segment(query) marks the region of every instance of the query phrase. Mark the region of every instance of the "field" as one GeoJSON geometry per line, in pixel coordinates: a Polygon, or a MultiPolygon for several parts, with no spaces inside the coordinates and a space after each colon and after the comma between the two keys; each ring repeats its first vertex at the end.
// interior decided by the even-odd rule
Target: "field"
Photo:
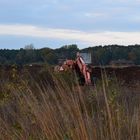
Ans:
{"type": "Polygon", "coordinates": [[[47,66],[28,66],[21,68],[14,66],[0,67],[0,140],[72,140],[136,140],[140,140],[140,66],[114,68],[108,67],[105,68],[101,67],[92,68],[92,77],[94,82],[94,86],[80,86],[77,81],[75,74],[70,71],[63,73],[54,73],[52,69],[47,66]]]}
{"type": "Polygon", "coordinates": [[[100,75],[101,71],[105,71],[107,75],[109,75],[114,76],[122,81],[123,80],[127,83],[129,82],[140,81],[140,67],[138,66],[127,66],[129,67],[125,66],[127,67],[101,67],[103,68],[99,67],[92,68],[92,72],[94,76],[95,74],[95,77],[101,77],[100,75]]]}

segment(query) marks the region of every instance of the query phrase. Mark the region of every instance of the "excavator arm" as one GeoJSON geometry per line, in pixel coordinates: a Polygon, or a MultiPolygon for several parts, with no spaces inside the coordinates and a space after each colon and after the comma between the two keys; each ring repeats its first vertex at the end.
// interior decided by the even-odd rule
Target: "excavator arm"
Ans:
{"type": "Polygon", "coordinates": [[[85,84],[87,85],[91,85],[91,78],[89,70],[83,59],[80,55],[78,55],[76,61],[77,66],[79,67],[80,71],[83,75],[85,80],[85,84]]]}

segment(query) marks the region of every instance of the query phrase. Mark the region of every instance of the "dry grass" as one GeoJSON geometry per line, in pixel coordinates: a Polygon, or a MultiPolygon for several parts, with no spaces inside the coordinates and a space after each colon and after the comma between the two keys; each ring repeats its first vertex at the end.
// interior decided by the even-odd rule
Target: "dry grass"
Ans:
{"type": "Polygon", "coordinates": [[[81,87],[77,84],[74,83],[69,85],[64,79],[54,77],[50,80],[53,80],[53,84],[49,85],[47,80],[42,82],[35,81],[31,76],[29,81],[24,80],[26,79],[20,81],[20,83],[13,84],[11,81],[7,81],[1,82],[0,109],[0,140],[140,140],[140,92],[139,88],[136,92],[132,89],[125,87],[120,87],[116,80],[109,80],[104,73],[102,76],[102,81],[98,81],[96,85],[92,86],[85,87],[81,87]]]}

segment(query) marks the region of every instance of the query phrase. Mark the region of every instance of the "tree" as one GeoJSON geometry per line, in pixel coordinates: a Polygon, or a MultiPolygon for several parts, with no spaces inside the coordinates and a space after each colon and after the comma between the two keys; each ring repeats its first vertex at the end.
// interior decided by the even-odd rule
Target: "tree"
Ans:
{"type": "Polygon", "coordinates": [[[35,49],[33,44],[28,44],[30,45],[25,45],[24,49],[27,50],[34,50],[35,49]]]}
{"type": "Polygon", "coordinates": [[[49,48],[45,48],[41,49],[41,56],[43,60],[49,64],[56,64],[57,62],[57,57],[53,50],[49,48]]]}

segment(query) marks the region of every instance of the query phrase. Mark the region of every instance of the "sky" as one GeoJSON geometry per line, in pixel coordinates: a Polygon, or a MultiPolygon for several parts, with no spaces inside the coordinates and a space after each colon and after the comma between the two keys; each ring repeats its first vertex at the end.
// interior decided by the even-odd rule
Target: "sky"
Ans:
{"type": "Polygon", "coordinates": [[[5,48],[10,49],[17,49],[24,48],[26,45],[33,44],[35,48],[44,48],[42,47],[58,48],[64,45],[69,44],[77,44],[79,48],[83,48],[91,46],[102,45],[112,45],[110,44],[127,45],[140,44],[140,0],[0,0],[0,48],[3,49],[5,48]]]}

